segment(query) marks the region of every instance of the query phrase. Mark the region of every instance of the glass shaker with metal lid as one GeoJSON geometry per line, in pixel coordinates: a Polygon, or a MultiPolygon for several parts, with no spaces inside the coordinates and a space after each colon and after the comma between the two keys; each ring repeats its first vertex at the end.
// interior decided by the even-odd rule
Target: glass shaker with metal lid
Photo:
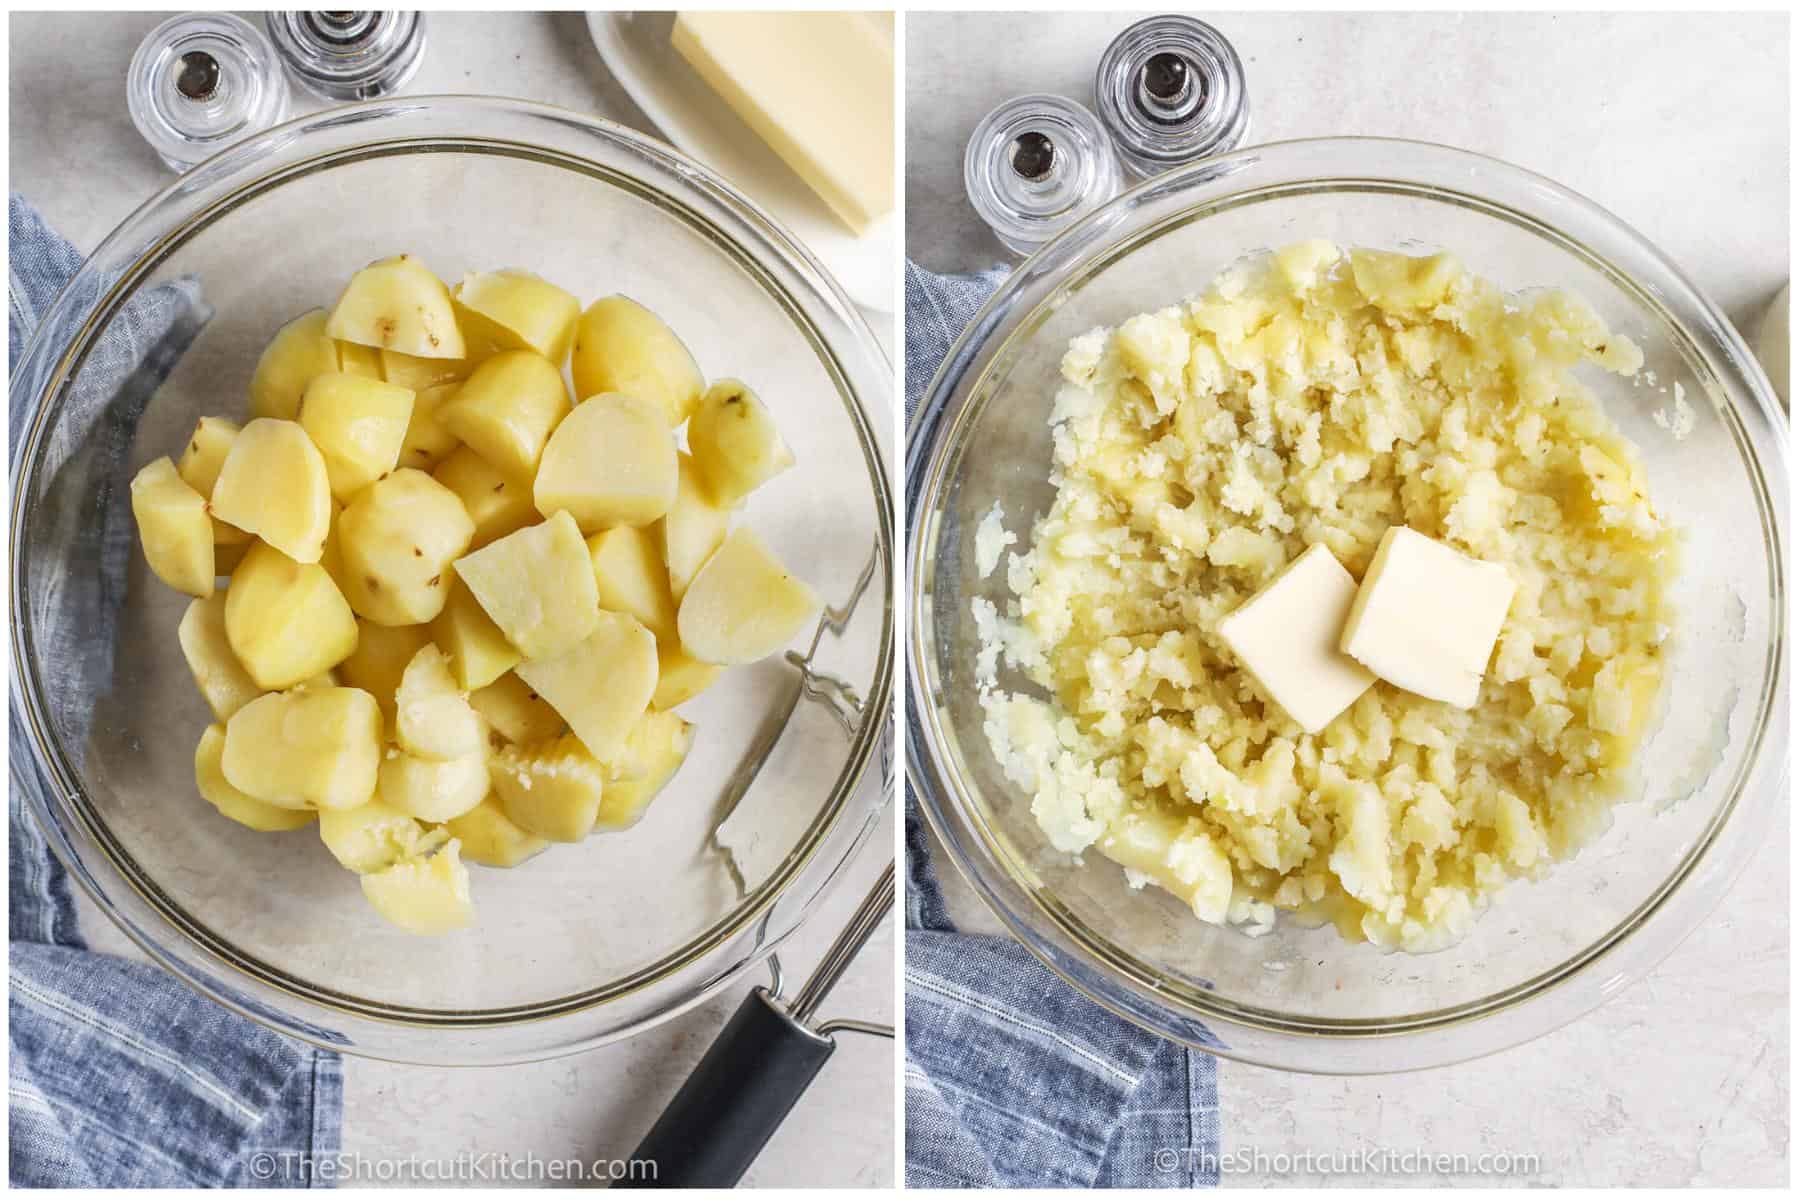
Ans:
{"type": "Polygon", "coordinates": [[[232,14],[195,12],[178,15],[159,24],[137,48],[128,67],[126,95],[129,114],[136,128],[168,167],[181,173],[229,145],[282,121],[288,112],[289,89],[273,45],[253,26],[232,14]]]}
{"type": "Polygon", "coordinates": [[[394,93],[408,83],[422,62],[426,44],[424,17],[418,12],[388,11],[355,12],[269,12],[266,17],[268,31],[290,74],[303,88],[325,100],[350,101],[374,99],[394,93]]]}
{"type": "Polygon", "coordinates": [[[1108,47],[1098,64],[1094,86],[1096,107],[1122,161],[1138,177],[1148,177],[1192,161],[1231,150],[1244,141],[1249,125],[1249,106],[1243,66],[1230,42],[1214,27],[1192,17],[1166,14],[1139,21],[1122,32],[1108,47]]]}
{"type": "Polygon", "coordinates": [[[1112,198],[1120,189],[1120,172],[1104,127],[1092,113],[1076,102],[1057,95],[1033,94],[1014,98],[1000,105],[980,122],[966,145],[963,182],[972,206],[1003,243],[1018,254],[1028,255],[1082,216],[1112,198]]]}

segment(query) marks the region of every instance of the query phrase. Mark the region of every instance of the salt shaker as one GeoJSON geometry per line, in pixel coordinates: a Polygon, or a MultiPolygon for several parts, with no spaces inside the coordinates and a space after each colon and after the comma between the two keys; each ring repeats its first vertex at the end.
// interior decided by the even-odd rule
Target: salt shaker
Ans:
{"type": "Polygon", "coordinates": [[[980,122],[965,147],[964,182],[972,206],[1005,245],[1020,255],[1029,255],[1075,221],[1113,197],[1120,190],[1121,176],[1107,134],[1098,119],[1082,105],[1058,95],[1036,94],[1014,98],[998,106],[980,122]]]}
{"type": "Polygon", "coordinates": [[[291,76],[306,90],[327,101],[354,101],[374,99],[394,93],[410,81],[423,60],[426,44],[424,17],[418,12],[390,11],[364,12],[269,12],[266,17],[267,29],[291,76]]]}
{"type": "Polygon", "coordinates": [[[181,173],[228,145],[279,123],[288,113],[289,88],[273,45],[257,28],[231,14],[198,12],[178,15],[157,26],[138,47],[127,70],[127,106],[134,125],[167,166],[181,173]]]}
{"type": "Polygon", "coordinates": [[[1097,68],[1094,87],[1096,108],[1122,161],[1136,176],[1145,177],[1236,148],[1246,136],[1249,120],[1248,96],[1242,64],[1229,41],[1213,27],[1189,16],[1162,15],[1139,21],[1122,32],[1106,49],[1097,68]]]}

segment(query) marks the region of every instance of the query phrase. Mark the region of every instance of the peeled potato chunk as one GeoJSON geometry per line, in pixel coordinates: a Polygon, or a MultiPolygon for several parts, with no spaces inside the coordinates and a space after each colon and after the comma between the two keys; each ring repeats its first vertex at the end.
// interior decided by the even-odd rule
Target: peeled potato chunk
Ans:
{"type": "Polygon", "coordinates": [[[211,511],[217,518],[256,536],[299,563],[318,563],[330,525],[332,492],[324,458],[303,428],[293,421],[262,418],[250,421],[236,436],[221,467],[211,497],[211,511]]]}
{"type": "Polygon", "coordinates": [[[453,838],[429,858],[411,859],[361,877],[361,884],[365,897],[382,917],[404,930],[421,935],[439,935],[470,926],[474,918],[466,868],[460,860],[459,843],[453,838]]]}
{"type": "Polygon", "coordinates": [[[530,478],[536,470],[547,441],[572,407],[559,367],[530,349],[499,352],[481,363],[462,385],[455,396],[436,412],[439,424],[506,475],[517,478],[530,478]]]}
{"type": "Polygon", "coordinates": [[[745,527],[732,532],[700,571],[684,597],[677,617],[681,646],[689,655],[704,662],[728,666],[756,661],[785,647],[820,607],[819,598],[805,582],[788,573],[758,536],[745,527]]]}
{"type": "Polygon", "coordinates": [[[493,785],[506,817],[521,829],[552,841],[577,842],[592,831],[599,812],[605,783],[605,769],[572,734],[552,742],[526,747],[508,747],[489,760],[493,785]]]}
{"type": "Polygon", "coordinates": [[[598,830],[619,831],[637,824],[650,803],[665,786],[685,759],[693,741],[693,726],[674,713],[653,711],[639,719],[628,738],[626,753],[638,766],[634,777],[608,782],[596,821],[598,830]]]}
{"type": "Polygon", "coordinates": [[[259,832],[279,832],[303,827],[317,818],[313,811],[281,807],[260,801],[235,788],[224,776],[222,765],[225,742],[225,726],[214,723],[205,729],[197,746],[194,760],[197,787],[203,798],[227,818],[259,832]]]}
{"type": "Polygon", "coordinates": [[[476,361],[468,358],[420,358],[383,348],[378,353],[380,379],[416,392],[446,385],[459,384],[468,377],[476,365],[476,361]]]}
{"type": "Polygon", "coordinates": [[[300,424],[323,456],[333,497],[343,502],[397,465],[415,400],[411,389],[355,375],[333,372],[314,377],[304,392],[298,419],[300,424]]]}
{"type": "Polygon", "coordinates": [[[603,762],[614,762],[621,755],[631,728],[645,712],[656,687],[658,666],[655,636],[628,615],[599,610],[596,626],[587,638],[557,656],[527,661],[516,668],[516,674],[558,712],[593,756],[603,762]]]}
{"type": "Polygon", "coordinates": [[[431,642],[430,631],[424,626],[383,626],[367,620],[359,620],[356,648],[339,665],[337,670],[344,683],[368,692],[376,699],[388,727],[392,728],[397,718],[395,698],[406,668],[421,649],[431,642]]]}
{"type": "Polygon", "coordinates": [[[326,332],[327,315],[324,309],[312,309],[298,316],[282,327],[261,354],[250,383],[250,410],[253,417],[292,420],[298,411],[302,394],[308,383],[318,375],[342,369],[339,344],[326,332]]]}
{"type": "Polygon", "coordinates": [[[514,672],[508,672],[485,687],[471,693],[469,703],[506,741],[518,744],[529,744],[555,739],[567,729],[566,722],[514,672]]]}
{"type": "Polygon", "coordinates": [[[359,633],[354,615],[328,573],[320,565],[297,563],[266,543],[254,543],[235,573],[225,597],[224,624],[230,649],[256,686],[265,691],[289,687],[339,664],[354,651],[359,633]]]}
{"type": "Polygon", "coordinates": [[[226,721],[241,707],[261,695],[263,690],[255,683],[231,649],[226,626],[226,595],[216,594],[191,602],[178,627],[178,642],[200,692],[219,721],[226,721]]]}
{"type": "MultiPolygon", "coordinates": [[[[238,424],[220,417],[200,417],[177,466],[178,473],[185,482],[203,497],[210,498],[220,470],[232,444],[241,428],[238,424]]],[[[213,524],[215,547],[247,544],[251,539],[251,535],[214,517],[213,524]]],[[[228,573],[215,563],[215,571],[220,574],[228,573]]]]}
{"type": "Polygon", "coordinates": [[[651,701],[652,708],[658,710],[673,709],[711,686],[724,669],[716,664],[702,662],[689,655],[677,644],[666,646],[659,646],[659,670],[657,686],[651,701]]]}
{"type": "Polygon", "coordinates": [[[459,441],[437,421],[437,414],[461,387],[460,382],[415,389],[413,406],[398,458],[398,465],[430,472],[459,446],[459,441]]]}
{"type": "Polygon", "coordinates": [[[368,802],[375,792],[377,768],[381,753],[381,715],[372,697],[356,688],[310,687],[263,696],[242,707],[227,723],[222,765],[225,777],[234,787],[265,803],[292,809],[351,809],[368,802]]]}
{"type": "Polygon", "coordinates": [[[663,516],[675,500],[678,467],[674,437],[663,413],[654,401],[615,392],[586,399],[558,425],[544,449],[533,486],[536,506],[545,516],[560,510],[569,512],[585,535],[616,524],[645,525],[663,516]]]}
{"type": "Polygon", "coordinates": [[[599,603],[603,609],[630,614],[654,634],[659,645],[671,644],[676,638],[676,604],[670,589],[669,575],[662,562],[660,544],[653,530],[644,527],[618,526],[587,539],[595,574],[599,603]]]}
{"type": "Polygon", "coordinates": [[[455,578],[445,607],[430,625],[432,638],[448,660],[450,672],[458,686],[467,692],[486,687],[518,664],[522,656],[487,614],[462,580],[455,578]]]}
{"type": "Polygon", "coordinates": [[[370,264],[354,275],[328,317],[326,333],[344,341],[423,358],[458,359],[465,357],[465,343],[456,321],[449,291],[416,257],[404,254],[370,264]]]}
{"type": "Polygon", "coordinates": [[[582,641],[595,629],[599,613],[593,570],[587,548],[571,515],[560,511],[542,523],[519,530],[457,560],[454,567],[482,607],[507,638],[528,660],[560,654],[582,641]]]}
{"type": "Polygon", "coordinates": [[[390,749],[380,762],[375,790],[381,801],[422,821],[443,822],[465,813],[479,804],[488,791],[488,768],[485,750],[450,760],[430,759],[390,749]]]}
{"type": "Polygon", "coordinates": [[[461,843],[464,857],[469,861],[502,868],[515,867],[544,850],[549,844],[546,839],[521,828],[508,818],[496,795],[490,794],[479,806],[445,824],[444,829],[461,843]]]}
{"type": "Polygon", "coordinates": [[[477,549],[541,519],[533,501],[529,475],[518,480],[494,467],[468,446],[458,446],[436,466],[432,477],[458,495],[476,528],[470,548],[477,549]]]}
{"type": "Polygon", "coordinates": [[[663,410],[666,424],[672,429],[688,418],[697,403],[705,383],[696,361],[670,327],[653,313],[627,297],[616,295],[597,300],[578,321],[570,364],[577,397],[583,400],[604,393],[627,393],[653,401],[663,410]]]}
{"type": "Polygon", "coordinates": [[[423,646],[405,669],[396,696],[396,736],[401,747],[415,756],[442,761],[480,753],[484,745],[483,723],[452,676],[443,653],[434,643],[423,646]]]}
{"type": "Polygon", "coordinates": [[[447,840],[442,833],[430,832],[413,817],[377,799],[354,808],[326,811],[319,816],[321,840],[341,865],[359,875],[377,872],[403,860],[417,857],[447,840]]]}
{"type": "Polygon", "coordinates": [[[132,507],[146,559],[152,572],[167,585],[193,596],[204,597],[212,595],[215,580],[213,524],[208,514],[206,499],[180,477],[173,462],[166,456],[149,463],[134,476],[130,486],[132,507]]]}
{"type": "Polygon", "coordinates": [[[580,311],[579,301],[569,293],[534,274],[522,270],[506,269],[466,275],[452,292],[458,318],[470,342],[489,344],[503,350],[516,349],[531,350],[560,367],[567,357],[580,311]]]}
{"type": "Polygon", "coordinates": [[[678,484],[675,498],[669,510],[656,527],[673,597],[678,603],[696,574],[723,540],[729,528],[730,507],[715,502],[699,474],[698,468],[691,456],[684,453],[679,455],[678,484]]]}
{"type": "Polygon", "coordinates": [[[735,380],[721,380],[708,388],[694,412],[688,428],[689,449],[713,499],[723,506],[734,506],[767,481],[795,464],[794,455],[782,438],[770,411],[745,384],[735,380]]]}
{"type": "Polygon", "coordinates": [[[428,622],[440,613],[448,597],[452,562],[465,552],[473,535],[474,525],[456,495],[422,471],[404,467],[364,488],[344,510],[337,523],[345,596],[356,613],[379,624],[400,625],[428,622]]]}

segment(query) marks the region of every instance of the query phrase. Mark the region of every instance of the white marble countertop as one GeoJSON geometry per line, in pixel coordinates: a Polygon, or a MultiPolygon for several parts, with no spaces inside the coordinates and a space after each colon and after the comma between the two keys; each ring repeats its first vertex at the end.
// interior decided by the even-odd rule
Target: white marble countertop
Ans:
{"type": "MultiPolygon", "coordinates": [[[[1475,149],[1545,173],[1610,208],[1662,247],[1744,328],[1788,277],[1788,22],[1786,16],[1311,15],[1205,15],[1233,41],[1246,65],[1257,141],[1336,134],[1379,134],[1440,141],[1475,149]]],[[[1366,1147],[1537,1153],[1543,1182],[1577,1185],[1781,1185],[1789,1178],[1789,837],[1786,811],[1726,906],[1652,974],[1598,1012],[1534,1043],[1472,1064],[1413,1075],[1326,1080],[1222,1063],[1219,1081],[1225,1152],[1353,1154],[1366,1147]]],[[[969,207],[960,184],[962,147],[978,119],[1004,98],[1030,91],[1056,91],[1090,104],[1093,67],[1101,50],[1134,14],[914,14],[907,19],[907,254],[932,270],[968,270],[1007,257],[969,207]]],[[[952,912],[966,928],[999,929],[959,878],[946,879],[952,912]]],[[[1229,1185],[1380,1182],[1298,1177],[1227,1177],[1229,1185]]],[[[1412,1177],[1408,1184],[1469,1182],[1446,1178],[1412,1177]]]]}
{"type": "MultiPolygon", "coordinates": [[[[352,1059],[345,1063],[344,1149],[370,1159],[448,1162],[459,1155],[493,1152],[547,1159],[623,1157],[635,1146],[751,985],[763,981],[760,972],[701,1007],[628,1042],[560,1060],[507,1068],[431,1069],[352,1059]]],[[[135,131],[126,114],[123,80],[131,52],[164,14],[36,14],[14,14],[10,21],[10,186],[26,195],[77,246],[90,250],[125,215],[172,179],[135,131]]],[[[608,116],[652,133],[656,131],[604,70],[579,14],[433,14],[427,58],[408,92],[479,92],[524,97],[608,116]]],[[[895,1057],[891,1042],[853,1035],[840,1038],[838,1051],[746,1177],[746,1184],[879,1187],[895,1179],[895,1057]]],[[[781,951],[790,980],[807,974],[892,855],[894,832],[891,805],[885,819],[817,914],[781,951]]],[[[896,942],[890,925],[871,939],[830,998],[827,1014],[893,1022],[896,942]]],[[[83,903],[82,928],[100,950],[137,953],[95,910],[83,903]]],[[[323,107],[295,92],[295,113],[323,107]]],[[[892,327],[876,326],[891,353],[892,327]]]]}

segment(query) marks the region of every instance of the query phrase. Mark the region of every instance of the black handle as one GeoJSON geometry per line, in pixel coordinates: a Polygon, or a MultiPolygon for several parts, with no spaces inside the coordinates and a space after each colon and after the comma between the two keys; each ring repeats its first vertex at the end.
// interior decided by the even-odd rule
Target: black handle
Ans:
{"type": "Polygon", "coordinates": [[[776,1006],[763,988],[754,989],[746,998],[631,1157],[634,1162],[655,1163],[655,1168],[629,1172],[632,1178],[613,1182],[612,1187],[731,1187],[736,1185],[834,1051],[835,1042],[798,1024],[776,1006]]]}

